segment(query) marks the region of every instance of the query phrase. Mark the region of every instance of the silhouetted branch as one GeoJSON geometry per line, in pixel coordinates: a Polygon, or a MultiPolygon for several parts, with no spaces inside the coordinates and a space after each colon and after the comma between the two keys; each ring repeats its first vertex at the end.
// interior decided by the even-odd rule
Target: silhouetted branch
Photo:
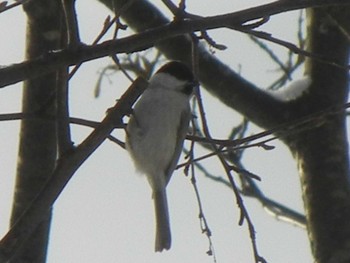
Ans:
{"type": "Polygon", "coordinates": [[[67,153],[57,161],[57,166],[42,189],[37,196],[10,230],[3,238],[0,242],[0,262],[7,262],[23,244],[42,219],[42,215],[46,213],[51,207],[63,189],[76,171],[84,162],[102,143],[116,126],[121,125],[123,116],[129,113],[132,105],[145,88],[145,84],[144,80],[139,78],[133,84],[120,99],[113,108],[110,108],[105,118],[91,134],[78,146],[72,151],[67,153]]]}
{"type": "MultiPolygon", "coordinates": [[[[36,77],[58,69],[63,66],[70,66],[74,65],[113,54],[122,53],[130,53],[143,50],[153,46],[157,42],[181,35],[194,32],[224,27],[236,29],[240,26],[249,21],[289,11],[310,7],[333,5],[348,5],[350,2],[343,0],[311,0],[307,1],[299,0],[293,1],[279,1],[232,13],[221,15],[202,18],[198,18],[189,20],[175,21],[170,24],[127,37],[116,40],[107,41],[101,44],[90,46],[81,46],[73,49],[61,50],[57,50],[32,60],[0,68],[0,87],[2,87],[22,81],[28,78],[36,77]]],[[[307,51],[304,55],[308,55],[307,51]]]]}

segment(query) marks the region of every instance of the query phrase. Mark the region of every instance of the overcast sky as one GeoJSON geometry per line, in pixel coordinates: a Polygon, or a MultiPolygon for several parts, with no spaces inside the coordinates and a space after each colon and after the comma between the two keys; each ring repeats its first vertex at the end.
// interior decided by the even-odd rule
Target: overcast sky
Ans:
{"type": "MultiPolygon", "coordinates": [[[[201,231],[198,216],[198,206],[190,180],[181,170],[176,171],[167,189],[172,233],[172,248],[168,252],[154,253],[154,218],[150,187],[143,176],[137,174],[126,152],[115,144],[107,140],[77,172],[55,204],[48,259],[49,263],[104,262],[164,262],[201,263],[214,262],[213,257],[207,256],[208,239],[201,231]]],[[[205,178],[198,171],[196,176],[205,215],[212,233],[212,240],[218,262],[254,262],[251,244],[246,224],[238,227],[239,211],[232,191],[228,188],[205,178]]],[[[288,150],[279,141],[273,141],[274,150],[266,151],[260,148],[249,149],[244,156],[244,165],[263,179],[260,185],[267,195],[302,213],[301,195],[296,167],[288,150]]],[[[260,254],[272,263],[312,263],[309,246],[305,230],[273,219],[255,200],[244,198],[257,232],[257,242],[260,254]]],[[[112,74],[102,80],[100,98],[94,98],[95,85],[103,67],[112,63],[109,57],[84,64],[70,83],[70,108],[72,116],[99,121],[130,84],[128,80],[120,74],[112,74]]],[[[224,29],[208,32],[216,41],[229,47],[226,51],[216,51],[215,55],[236,70],[240,69],[242,75],[262,88],[269,86],[280,73],[276,71],[278,67],[255,45],[245,35],[224,29]]],[[[2,235],[7,232],[16,166],[19,122],[0,122],[0,165],[2,172],[0,176],[0,231],[2,235]]],[[[21,8],[0,14],[1,49],[0,64],[5,65],[22,61],[24,52],[25,18],[21,8]]],[[[109,11],[95,0],[78,1],[78,18],[83,42],[89,45],[98,34],[109,11]]],[[[229,134],[231,128],[241,121],[240,116],[203,91],[208,121],[214,137],[223,138],[229,134]]],[[[187,0],[187,7],[190,12],[202,15],[212,15],[235,11],[264,1],[187,0]]],[[[296,42],[296,36],[298,11],[273,17],[263,29],[285,40],[296,42]]],[[[21,83],[0,90],[0,113],[20,112],[21,83]]],[[[225,177],[224,172],[216,158],[201,162],[212,174],[225,177]]],[[[91,128],[72,126],[73,136],[76,145],[91,132],[91,128]]],[[[286,59],[286,49],[271,45],[276,53],[286,59]]],[[[115,131],[114,135],[124,141],[124,131],[115,131]]],[[[258,128],[251,126],[250,134],[258,132],[258,128]]],[[[294,77],[299,79],[303,71],[298,71],[294,77]]],[[[200,155],[205,152],[199,147],[196,153],[200,155]]]]}

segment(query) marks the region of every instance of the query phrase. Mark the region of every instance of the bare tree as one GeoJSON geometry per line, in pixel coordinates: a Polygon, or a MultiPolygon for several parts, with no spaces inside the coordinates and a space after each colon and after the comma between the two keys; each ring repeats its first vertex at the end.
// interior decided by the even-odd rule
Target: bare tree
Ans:
{"type": "MultiPolygon", "coordinates": [[[[254,236],[254,226],[242,201],[242,194],[256,197],[273,212],[280,213],[299,224],[306,224],[313,254],[317,263],[350,262],[350,254],[348,244],[350,237],[349,154],[346,130],[346,113],[348,90],[348,72],[350,17],[349,1],[339,0],[278,1],[237,12],[205,18],[186,12],[184,0],[178,6],[167,0],[162,1],[175,16],[172,20],[163,16],[157,8],[146,1],[99,0],[114,12],[115,18],[107,20],[101,36],[113,26],[116,34],[126,27],[124,23],[138,33],[128,37],[115,39],[98,44],[98,40],[91,46],[81,45],[74,7],[74,0],[33,1],[23,1],[23,7],[28,19],[26,57],[25,62],[0,69],[0,86],[3,87],[24,80],[23,113],[15,116],[4,116],[3,119],[22,118],[18,169],[10,231],[0,241],[0,262],[45,262],[52,205],[77,169],[109,135],[114,128],[123,128],[122,117],[130,112],[131,105],[141,93],[146,83],[138,78],[99,124],[70,118],[67,103],[69,77],[83,62],[110,55],[120,67],[117,55],[140,51],[154,46],[169,59],[179,60],[191,65],[203,87],[223,103],[242,114],[245,118],[267,130],[260,135],[244,138],[245,122],[234,131],[232,137],[225,140],[212,139],[206,123],[199,90],[196,94],[201,120],[197,125],[200,132],[188,137],[195,143],[200,143],[211,150],[221,163],[227,173],[227,180],[223,180],[233,190],[241,211],[241,223],[246,221],[249,228],[256,262],[267,262],[259,253],[254,236]],[[281,101],[244,78],[209,53],[198,41],[202,39],[214,48],[225,48],[209,37],[206,29],[227,28],[249,34],[258,43],[263,40],[284,46],[300,57],[294,65],[279,64],[285,72],[280,83],[305,59],[305,74],[311,78],[311,85],[303,95],[291,101],[281,101]],[[299,168],[305,209],[305,217],[296,213],[269,199],[260,191],[254,182],[258,177],[244,169],[240,162],[240,153],[247,143],[260,139],[255,145],[267,147],[268,135],[277,137],[285,143],[292,153],[299,168]],[[297,45],[278,39],[258,29],[274,14],[307,8],[306,46],[301,42],[297,45]],[[96,128],[77,148],[71,145],[69,122],[76,122],[96,128]],[[240,174],[241,187],[235,182],[232,172],[240,174]],[[73,72],[68,73],[67,66],[76,66],[73,72]]],[[[196,157],[190,153],[187,169],[196,164],[196,157]]],[[[5,3],[0,11],[6,11],[8,7],[5,3]]],[[[155,66],[150,62],[149,68],[155,66]]]]}

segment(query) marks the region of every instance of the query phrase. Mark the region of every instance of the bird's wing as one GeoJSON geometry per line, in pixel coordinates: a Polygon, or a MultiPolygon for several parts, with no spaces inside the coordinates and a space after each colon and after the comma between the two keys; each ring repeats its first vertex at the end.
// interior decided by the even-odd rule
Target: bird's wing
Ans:
{"type": "Polygon", "coordinates": [[[183,143],[185,139],[187,132],[191,114],[190,109],[191,108],[189,108],[182,112],[178,126],[177,136],[176,147],[171,162],[166,170],[166,184],[168,183],[170,179],[172,174],[176,167],[183,148],[183,143]]]}

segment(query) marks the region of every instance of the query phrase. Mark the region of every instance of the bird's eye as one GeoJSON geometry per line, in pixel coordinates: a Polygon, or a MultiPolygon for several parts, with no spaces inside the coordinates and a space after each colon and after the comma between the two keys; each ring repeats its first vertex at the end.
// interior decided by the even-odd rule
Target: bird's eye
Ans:
{"type": "Polygon", "coordinates": [[[188,95],[189,95],[193,92],[193,88],[197,85],[199,84],[196,82],[189,82],[188,84],[187,82],[182,91],[182,92],[188,95]]]}

